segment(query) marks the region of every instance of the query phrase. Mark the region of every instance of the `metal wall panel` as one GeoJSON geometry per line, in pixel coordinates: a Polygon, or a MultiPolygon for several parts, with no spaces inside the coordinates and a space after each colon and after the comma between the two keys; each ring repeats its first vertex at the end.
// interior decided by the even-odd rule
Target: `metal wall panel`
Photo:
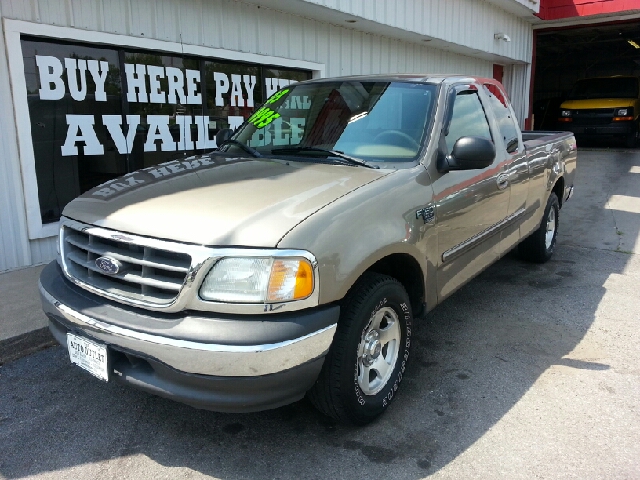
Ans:
{"type": "MultiPolygon", "coordinates": [[[[488,76],[492,75],[492,62],[390,37],[359,31],[346,25],[337,25],[237,1],[226,0],[0,0],[1,17],[103,32],[189,44],[324,63],[326,76],[398,72],[444,72],[488,76]]],[[[376,0],[371,2],[362,0],[317,0],[315,3],[381,22],[431,35],[437,34],[452,41],[490,51],[511,47],[513,58],[530,59],[530,42],[523,45],[516,35],[526,37],[529,31],[522,21],[487,3],[467,0],[428,1],[418,0],[376,0]],[[510,45],[495,45],[492,31],[498,25],[514,38],[510,45]]],[[[0,45],[0,271],[50,261],[56,254],[55,238],[28,241],[16,134],[3,36],[0,45]]]]}
{"type": "MultiPolygon", "coordinates": [[[[474,0],[376,0],[372,2],[328,0],[302,0],[307,3],[343,12],[349,15],[425,36],[443,40],[450,43],[467,47],[470,51],[477,50],[509,58],[514,61],[530,63],[532,48],[532,25],[524,19],[506,11],[489,2],[474,0]],[[506,33],[513,41],[507,42],[494,39],[494,33],[506,33]]],[[[299,0],[280,0],[283,10],[290,3],[299,0]]],[[[516,3],[522,3],[515,0],[510,0],[516,3]]]]}
{"type": "MultiPolygon", "coordinates": [[[[237,1],[224,0],[0,0],[4,17],[8,18],[170,41],[305,60],[325,62],[333,74],[351,73],[351,39],[360,37],[362,43],[380,43],[383,50],[380,55],[383,65],[371,71],[394,71],[407,60],[396,55],[418,54],[422,60],[414,70],[425,71],[433,69],[431,58],[445,54],[461,73],[478,73],[478,65],[485,65],[483,72],[490,72],[487,61],[479,61],[473,57],[461,55],[356,30],[347,26],[334,25],[237,1]]],[[[390,0],[376,0],[371,8],[369,2],[326,0],[326,2],[346,11],[357,9],[364,15],[399,27],[415,28],[417,22],[420,32],[428,30],[437,31],[444,37],[450,36],[460,44],[478,42],[478,28],[468,28],[472,18],[476,24],[485,21],[477,14],[493,15],[513,21],[520,27],[518,19],[484,2],[470,2],[466,0],[449,0],[445,2],[423,2],[419,0],[402,0],[402,6],[390,0]],[[467,14],[461,14],[464,4],[485,6],[479,10],[475,7],[467,14]],[[431,18],[438,14],[445,15],[447,21],[431,18]],[[424,20],[416,19],[412,12],[420,12],[424,20]]],[[[483,39],[489,48],[494,42],[492,34],[490,41],[483,39]]],[[[483,49],[480,44],[472,44],[473,50],[483,49]]],[[[486,25],[482,31],[491,31],[486,25]]]]}
{"type": "MultiPolygon", "coordinates": [[[[26,265],[31,263],[23,199],[22,184],[14,119],[7,61],[4,36],[4,27],[0,24],[0,155],[0,272],[26,265]]],[[[0,3],[0,17],[4,7],[0,3]]]]}
{"type": "Polygon", "coordinates": [[[517,118],[519,123],[520,127],[524,129],[524,119],[528,116],[529,106],[529,96],[531,69],[531,65],[524,65],[517,64],[508,66],[505,70],[503,81],[506,90],[510,98],[517,118]]]}
{"type": "Polygon", "coordinates": [[[47,263],[56,258],[57,252],[57,237],[50,237],[52,238],[35,239],[30,241],[31,264],[35,265],[47,263]]]}

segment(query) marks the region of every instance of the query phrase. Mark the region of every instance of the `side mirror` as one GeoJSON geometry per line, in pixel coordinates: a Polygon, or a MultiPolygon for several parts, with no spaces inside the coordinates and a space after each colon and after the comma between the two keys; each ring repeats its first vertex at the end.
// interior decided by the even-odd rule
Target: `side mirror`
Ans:
{"type": "Polygon", "coordinates": [[[228,129],[223,129],[219,130],[216,134],[216,144],[219,148],[223,142],[229,139],[233,135],[234,131],[234,130],[230,129],[226,128],[228,129]]]}
{"type": "Polygon", "coordinates": [[[469,137],[462,137],[457,140],[450,155],[446,156],[442,166],[438,170],[442,172],[447,172],[451,170],[459,170],[482,169],[491,165],[496,155],[495,147],[492,141],[483,137],[467,136],[469,137]]]}

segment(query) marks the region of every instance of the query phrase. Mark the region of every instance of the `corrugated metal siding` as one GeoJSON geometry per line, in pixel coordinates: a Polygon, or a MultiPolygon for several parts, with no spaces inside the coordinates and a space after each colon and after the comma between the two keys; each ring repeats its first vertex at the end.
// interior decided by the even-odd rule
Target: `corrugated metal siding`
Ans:
{"type": "MultiPolygon", "coordinates": [[[[308,3],[325,7],[381,24],[427,36],[437,38],[451,43],[465,46],[472,50],[479,50],[510,58],[515,61],[530,62],[532,50],[532,27],[530,23],[486,1],[470,0],[378,0],[371,1],[357,0],[350,1],[337,0],[302,0],[308,3]],[[493,34],[499,32],[507,33],[511,38],[511,42],[496,41],[493,34]]],[[[291,0],[280,0],[283,7],[291,0]]]]}
{"type": "MultiPolygon", "coordinates": [[[[328,75],[352,73],[355,66],[363,73],[394,71],[414,63],[413,71],[427,71],[442,66],[443,60],[451,71],[471,74],[491,72],[489,62],[381,36],[359,32],[351,28],[332,25],[236,1],[226,0],[92,0],[1,0],[3,15],[8,18],[170,41],[269,55],[326,63],[328,75]],[[379,46],[383,51],[374,52],[372,47],[362,56],[353,57],[354,49],[361,49],[363,44],[379,46]],[[417,62],[405,55],[416,55],[421,59],[417,62]],[[357,47],[350,46],[351,39],[355,39],[357,47]],[[382,63],[376,64],[378,58],[382,63]]],[[[444,2],[452,23],[445,29],[442,22],[431,22],[445,33],[461,29],[466,21],[455,19],[460,16],[450,4],[464,0],[451,0],[444,2]]],[[[386,16],[395,16],[393,2],[377,0],[372,12],[388,10],[386,16]]],[[[346,9],[353,3],[364,12],[369,12],[361,1],[341,2],[341,8],[346,9]]],[[[404,18],[398,25],[408,23],[410,14],[397,15],[404,18]]],[[[470,44],[474,33],[467,33],[470,44]]],[[[430,18],[431,12],[424,16],[430,18]]]]}
{"type": "Polygon", "coordinates": [[[510,98],[519,123],[520,127],[524,129],[524,119],[528,116],[529,108],[529,93],[531,69],[531,65],[510,65],[505,69],[503,82],[506,90],[510,98]]]}
{"type": "Polygon", "coordinates": [[[29,245],[31,254],[31,264],[36,265],[50,262],[51,260],[55,259],[57,252],[57,237],[50,238],[47,238],[31,240],[29,245]]]}
{"type": "MultiPolygon", "coordinates": [[[[396,72],[444,72],[492,76],[492,62],[347,28],[230,0],[0,0],[0,11],[3,17],[28,21],[190,44],[324,63],[326,76],[396,72]]],[[[346,1],[327,1],[323,3],[379,21],[390,22],[400,28],[429,31],[480,48],[494,49],[493,39],[479,38],[479,25],[484,25],[483,32],[492,32],[492,25],[502,22],[515,30],[523,28],[520,21],[486,3],[461,0],[434,1],[402,0],[402,9],[390,0],[376,0],[374,4],[360,0],[346,1]]],[[[0,137],[0,271],[30,264],[42,263],[54,258],[56,253],[55,238],[28,241],[25,222],[22,187],[12,103],[8,89],[9,82],[4,40],[0,39],[0,137]]],[[[502,30],[514,36],[506,26],[502,30]]]]}
{"type": "Polygon", "coordinates": [[[501,6],[506,9],[509,6],[513,7],[513,4],[518,4],[526,9],[532,13],[538,13],[540,10],[540,0],[486,0],[498,6],[501,6]]]}
{"type": "MultiPolygon", "coordinates": [[[[7,58],[5,53],[4,28],[0,23],[0,86],[0,150],[0,271],[7,270],[30,264],[31,260],[27,235],[25,212],[22,199],[23,195],[15,127],[9,78],[7,58]]],[[[2,5],[0,5],[0,17],[2,14],[2,5]]]]}

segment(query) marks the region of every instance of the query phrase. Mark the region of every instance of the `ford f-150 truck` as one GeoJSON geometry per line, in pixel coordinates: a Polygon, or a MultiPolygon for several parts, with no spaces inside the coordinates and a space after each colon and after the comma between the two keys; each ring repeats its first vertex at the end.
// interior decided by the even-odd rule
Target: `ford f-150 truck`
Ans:
{"type": "Polygon", "coordinates": [[[232,412],[274,408],[298,400],[306,394],[323,413],[342,421],[364,424],[381,414],[396,396],[409,360],[414,322],[515,246],[523,256],[538,263],[550,259],[555,247],[560,208],[572,195],[577,154],[572,133],[521,133],[502,85],[490,79],[432,75],[394,75],[311,80],[290,86],[276,93],[235,132],[218,132],[220,151],[146,168],[93,188],[66,206],[61,223],[58,260],[43,269],[39,287],[52,334],[68,349],[71,361],[105,381],[116,380],[196,407],[232,412]]]}
{"type": "Polygon", "coordinates": [[[627,147],[635,147],[640,131],[640,83],[638,77],[624,76],[607,77],[583,79],[576,82],[568,97],[560,106],[559,126],[564,130],[573,132],[578,138],[588,138],[618,137],[623,139],[627,147]]]}

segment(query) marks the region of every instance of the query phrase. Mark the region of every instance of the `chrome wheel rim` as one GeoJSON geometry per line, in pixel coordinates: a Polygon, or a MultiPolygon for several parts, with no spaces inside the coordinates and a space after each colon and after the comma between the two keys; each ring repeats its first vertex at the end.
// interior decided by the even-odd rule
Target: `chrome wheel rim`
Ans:
{"type": "Polygon", "coordinates": [[[386,385],[392,374],[396,364],[400,347],[401,332],[398,316],[392,308],[384,307],[377,311],[363,332],[361,340],[358,346],[357,365],[357,377],[358,385],[364,395],[375,395],[386,385]]]}
{"type": "Polygon", "coordinates": [[[547,219],[546,226],[545,242],[545,246],[547,250],[551,247],[555,233],[556,227],[556,216],[555,209],[552,207],[549,212],[547,219]]]}

